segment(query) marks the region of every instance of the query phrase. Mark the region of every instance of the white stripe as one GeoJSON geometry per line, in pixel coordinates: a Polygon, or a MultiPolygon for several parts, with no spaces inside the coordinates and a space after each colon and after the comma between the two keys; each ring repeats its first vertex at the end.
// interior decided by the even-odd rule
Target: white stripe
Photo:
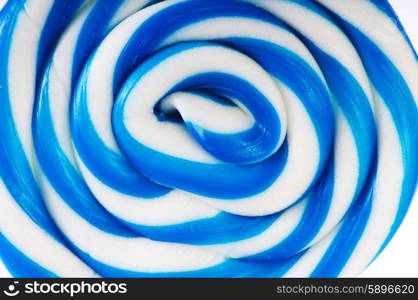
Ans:
{"type": "Polygon", "coordinates": [[[209,267],[214,266],[223,262],[225,258],[209,252],[197,246],[191,246],[183,244],[169,243],[159,242],[140,237],[136,238],[129,238],[110,234],[93,227],[66,205],[52,189],[46,186],[45,190],[48,206],[56,222],[65,234],[78,248],[98,261],[113,267],[131,271],[144,272],[176,272],[196,270],[209,267]]]}
{"type": "Polygon", "coordinates": [[[395,125],[386,107],[381,103],[382,99],[377,98],[378,102],[376,109],[378,115],[379,125],[378,150],[379,148],[377,176],[375,185],[372,209],[367,226],[349,260],[346,266],[341,273],[342,276],[347,276],[361,272],[376,255],[389,233],[398,211],[400,199],[402,191],[402,185],[405,174],[404,175],[401,147],[395,125]]]}
{"type": "Polygon", "coordinates": [[[395,65],[406,81],[412,93],[416,103],[418,103],[418,62],[414,55],[412,50],[395,24],[387,15],[378,9],[374,4],[369,1],[359,0],[351,0],[349,6],[348,10],[346,1],[318,0],[318,1],[334,11],[357,28],[368,36],[395,65]],[[352,13],[354,11],[357,13],[352,13]]]}
{"type": "Polygon", "coordinates": [[[11,244],[40,266],[60,276],[67,277],[90,277],[95,276],[94,272],[86,265],[81,261],[64,246],[53,238],[32,221],[24,211],[15,203],[13,198],[9,193],[3,182],[4,181],[0,181],[0,230],[5,237],[9,240],[11,244]]]}

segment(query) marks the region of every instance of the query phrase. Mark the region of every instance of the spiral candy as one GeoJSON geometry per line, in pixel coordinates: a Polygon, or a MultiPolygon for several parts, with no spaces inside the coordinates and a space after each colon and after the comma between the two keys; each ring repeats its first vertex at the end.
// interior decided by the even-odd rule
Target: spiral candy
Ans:
{"type": "Polygon", "coordinates": [[[374,259],[393,237],[407,211],[417,185],[418,159],[418,71],[417,56],[387,0],[174,0],[162,1],[140,0],[9,0],[0,14],[0,254],[13,276],[38,277],[295,277],[332,277],[357,275],[374,259]]]}

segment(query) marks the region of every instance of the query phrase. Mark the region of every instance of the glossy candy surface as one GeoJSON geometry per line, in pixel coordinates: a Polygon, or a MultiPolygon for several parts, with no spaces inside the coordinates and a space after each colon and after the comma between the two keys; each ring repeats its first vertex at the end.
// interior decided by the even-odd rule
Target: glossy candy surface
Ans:
{"type": "Polygon", "coordinates": [[[179,0],[158,1],[136,0],[9,0],[0,15],[0,255],[13,276],[36,277],[80,277],[93,276],[116,277],[329,277],[357,275],[376,257],[392,238],[403,219],[416,189],[418,169],[418,58],[387,0],[179,0]]]}

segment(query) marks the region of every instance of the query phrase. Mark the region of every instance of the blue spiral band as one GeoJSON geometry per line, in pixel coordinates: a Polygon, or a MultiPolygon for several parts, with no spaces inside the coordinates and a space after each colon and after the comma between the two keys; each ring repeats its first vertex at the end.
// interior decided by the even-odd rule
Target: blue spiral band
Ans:
{"type": "Polygon", "coordinates": [[[416,190],[418,174],[418,65],[417,56],[397,17],[387,0],[355,0],[349,1],[303,0],[93,0],[9,0],[0,14],[0,256],[14,277],[331,277],[358,275],[384,249],[400,226],[416,190]]]}

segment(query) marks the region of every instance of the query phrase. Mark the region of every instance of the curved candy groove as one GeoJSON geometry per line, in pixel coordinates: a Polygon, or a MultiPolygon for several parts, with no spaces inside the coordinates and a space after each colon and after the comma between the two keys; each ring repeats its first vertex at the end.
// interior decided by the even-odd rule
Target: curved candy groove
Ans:
{"type": "Polygon", "coordinates": [[[293,277],[322,277],[353,276],[362,271],[390,241],[403,219],[416,189],[418,174],[418,111],[418,67],[416,53],[387,0],[226,0],[93,0],[9,0],[0,13],[0,220],[0,255],[13,276],[36,277],[293,277]]]}

